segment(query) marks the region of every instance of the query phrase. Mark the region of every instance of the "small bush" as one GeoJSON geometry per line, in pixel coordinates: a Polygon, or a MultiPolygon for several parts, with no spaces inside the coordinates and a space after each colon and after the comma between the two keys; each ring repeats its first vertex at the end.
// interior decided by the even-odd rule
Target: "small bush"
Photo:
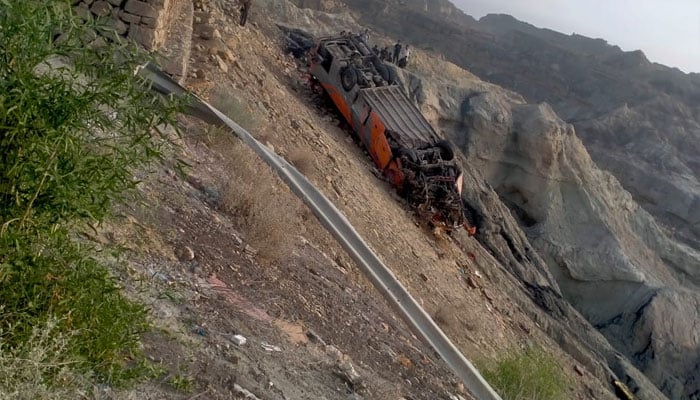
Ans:
{"type": "Polygon", "coordinates": [[[523,350],[517,350],[509,353],[495,363],[488,363],[480,368],[484,377],[505,400],[559,400],[564,398],[568,384],[568,378],[562,370],[554,358],[543,349],[538,347],[529,347],[523,350]]]}

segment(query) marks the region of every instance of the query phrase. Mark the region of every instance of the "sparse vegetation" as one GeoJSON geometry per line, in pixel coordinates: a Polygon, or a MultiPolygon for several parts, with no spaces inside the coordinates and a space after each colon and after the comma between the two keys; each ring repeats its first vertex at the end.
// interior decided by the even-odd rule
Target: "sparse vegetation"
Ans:
{"type": "MultiPolygon", "coordinates": [[[[220,153],[223,159],[231,160],[227,169],[230,173],[223,185],[221,207],[233,215],[239,226],[245,227],[248,234],[247,240],[258,250],[261,258],[269,262],[278,262],[289,256],[297,236],[305,228],[302,222],[303,208],[300,202],[275,175],[273,171],[227,129],[217,128],[206,128],[204,141],[212,149],[220,153]]],[[[209,98],[214,106],[251,133],[263,144],[270,145],[273,140],[270,132],[260,127],[260,124],[239,94],[216,89],[209,98]]],[[[307,149],[294,149],[287,158],[303,174],[309,174],[313,168],[313,156],[307,149]]]]}
{"type": "Polygon", "coordinates": [[[484,376],[504,400],[559,400],[564,399],[568,383],[568,378],[557,363],[553,356],[540,347],[532,346],[509,352],[496,362],[486,363],[480,368],[484,376]]]}
{"type": "MultiPolygon", "coordinates": [[[[30,384],[37,387],[71,387],[63,377],[86,376],[117,385],[143,373],[138,354],[140,333],[148,328],[145,308],[125,298],[94,247],[77,239],[78,233],[107,218],[114,202],[123,199],[125,193],[136,185],[131,171],[158,157],[162,138],[154,133],[161,124],[170,121],[176,109],[170,102],[153,94],[133,79],[133,67],[145,61],[144,55],[134,46],[124,43],[94,46],[95,32],[105,32],[98,22],[80,20],[73,16],[68,1],[49,2],[11,0],[2,2],[0,17],[0,345],[2,352],[0,398],[15,398],[12,394],[30,384]],[[20,367],[18,359],[36,359],[20,367]]],[[[26,398],[52,398],[41,392],[26,398]]]]}
{"type": "Polygon", "coordinates": [[[186,375],[180,374],[175,374],[169,379],[169,383],[173,388],[182,392],[189,393],[193,391],[194,387],[194,381],[192,377],[186,375]]]}
{"type": "Polygon", "coordinates": [[[246,102],[242,101],[239,94],[235,92],[223,92],[222,89],[217,89],[212,93],[210,101],[212,105],[237,123],[243,128],[250,131],[256,127],[257,122],[253,115],[248,108],[246,102]]]}
{"type": "Polygon", "coordinates": [[[222,136],[216,143],[216,149],[224,159],[231,160],[227,170],[231,172],[223,183],[222,198],[222,209],[232,214],[238,225],[246,228],[248,235],[247,240],[259,251],[258,255],[270,262],[278,262],[288,257],[292,250],[297,236],[303,228],[299,212],[301,203],[279,180],[268,166],[241,142],[229,133],[221,132],[222,136]]]}

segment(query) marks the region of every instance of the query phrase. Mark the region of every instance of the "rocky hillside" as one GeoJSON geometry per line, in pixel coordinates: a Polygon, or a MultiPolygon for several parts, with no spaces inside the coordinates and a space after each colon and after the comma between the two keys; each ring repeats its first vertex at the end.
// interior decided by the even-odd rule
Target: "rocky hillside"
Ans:
{"type": "MultiPolygon", "coordinates": [[[[620,379],[642,399],[691,398],[698,395],[698,258],[690,229],[669,232],[670,222],[642,207],[614,176],[597,167],[566,113],[569,96],[543,103],[527,91],[512,91],[480,79],[514,75],[497,60],[510,49],[508,40],[510,19],[487,28],[446,1],[258,0],[246,27],[237,26],[239,9],[231,2],[212,0],[147,2],[164,10],[158,17],[139,16],[139,21],[156,25],[163,36],[157,47],[162,61],[190,89],[211,102],[300,169],[345,213],[350,221],[467,357],[482,365],[533,345],[547,349],[568,379],[566,399],[614,399],[612,379],[620,379]],[[382,179],[334,112],[308,85],[304,62],[285,54],[285,31],[296,27],[317,36],[365,27],[373,29],[372,40],[386,44],[402,39],[418,47],[408,69],[399,72],[407,92],[437,128],[459,145],[465,174],[465,198],[474,210],[479,228],[477,238],[439,236],[424,227],[382,179]],[[462,61],[463,54],[483,54],[483,68],[462,61]]],[[[115,272],[129,294],[149,304],[156,329],[144,339],[144,351],[163,371],[160,379],[135,389],[116,392],[107,387],[95,388],[95,398],[406,399],[462,399],[470,397],[441,361],[400,322],[343,252],[272,173],[226,133],[184,117],[180,119],[181,136],[170,135],[176,145],[164,148],[167,160],[152,171],[137,171],[141,202],[123,205],[117,219],[102,226],[93,239],[99,244],[130,249],[126,265],[115,265],[115,272]]],[[[112,19],[121,19],[141,1],[110,1],[112,19]]],[[[614,123],[637,121],[633,103],[628,103],[614,123]]],[[[530,36],[546,42],[555,33],[531,29],[530,36]]],[[[93,14],[108,7],[104,1],[98,6],[76,6],[93,14]]],[[[604,114],[595,114],[596,121],[601,132],[608,126],[604,114]]],[[[537,82],[535,72],[523,71],[526,82],[537,82]]],[[[576,37],[581,49],[599,45],[576,37]]],[[[531,84],[545,94],[552,88],[531,84]]]]}
{"type": "MultiPolygon", "coordinates": [[[[182,116],[180,136],[169,133],[176,146],[164,146],[165,161],[151,170],[137,172],[139,199],[119,208],[119,217],[101,227],[92,238],[100,246],[117,246],[129,251],[123,263],[115,262],[115,273],[128,293],[149,305],[156,330],[145,336],[143,350],[153,362],[158,378],[135,389],[118,391],[103,385],[94,389],[96,398],[141,399],[391,399],[470,399],[467,391],[425,344],[421,343],[391,311],[339,247],[263,163],[227,133],[182,116]]],[[[173,45],[191,48],[191,52],[166,52],[185,59],[184,85],[215,105],[300,169],[336,204],[426,310],[469,358],[482,366],[532,346],[546,349],[567,379],[564,389],[568,399],[614,399],[609,381],[613,374],[644,393],[657,393],[633,367],[614,357],[614,351],[576,311],[564,303],[554,281],[507,209],[479,174],[468,175],[474,205],[483,211],[483,245],[469,237],[446,238],[426,229],[377,174],[368,156],[356,145],[335,112],[309,88],[304,66],[284,54],[285,42],[277,23],[321,27],[314,33],[331,32],[339,25],[355,30],[361,26],[347,13],[325,13],[299,9],[288,2],[257,2],[247,27],[237,26],[238,10],[228,2],[205,1],[179,3],[190,15],[167,28],[166,46],[175,37],[187,40],[173,45]],[[503,266],[510,264],[520,272],[519,280],[503,266]],[[529,262],[517,261],[514,251],[526,256],[529,262]]]]}
{"type": "MultiPolygon", "coordinates": [[[[487,225],[480,236],[481,243],[491,248],[496,237],[506,238],[513,229],[502,229],[504,219],[492,207],[500,199],[506,204],[525,234],[522,239],[507,238],[506,252],[494,251],[518,278],[531,284],[533,271],[538,271],[551,292],[562,295],[660,388],[671,398],[691,398],[698,395],[700,344],[697,339],[700,265],[697,239],[698,203],[698,97],[700,93],[696,76],[649,62],[641,51],[625,53],[604,41],[539,29],[508,16],[489,16],[477,22],[445,3],[409,1],[358,1],[343,2],[364,22],[384,34],[399,37],[469,69],[474,74],[520,93],[516,94],[482,82],[447,63],[417,57],[404,80],[411,95],[439,127],[463,147],[470,167],[483,175],[499,196],[484,203],[475,199],[486,196],[475,182],[469,199],[477,205],[487,225]]],[[[337,4],[320,3],[305,5],[340,9],[337,4]]]]}

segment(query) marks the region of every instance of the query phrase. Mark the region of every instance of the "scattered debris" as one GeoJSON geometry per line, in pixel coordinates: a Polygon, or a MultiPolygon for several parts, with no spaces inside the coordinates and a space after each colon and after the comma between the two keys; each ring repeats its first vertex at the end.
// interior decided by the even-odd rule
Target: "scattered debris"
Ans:
{"type": "Polygon", "coordinates": [[[479,286],[472,276],[467,276],[465,279],[466,282],[469,287],[474,288],[474,289],[479,288],[479,286]]]}
{"type": "Polygon", "coordinates": [[[285,50],[287,54],[291,54],[296,58],[301,58],[307,55],[307,54],[314,44],[313,36],[307,32],[294,28],[287,27],[278,23],[278,27],[282,30],[285,31],[287,35],[285,39],[286,43],[286,46],[285,50]]]}
{"type": "Polygon", "coordinates": [[[531,333],[531,329],[526,325],[522,322],[521,323],[520,321],[519,326],[525,333],[529,334],[531,333]]]}
{"type": "Polygon", "coordinates": [[[244,252],[248,255],[253,256],[257,255],[258,251],[250,245],[246,244],[244,248],[244,252]]]}
{"type": "Polygon", "coordinates": [[[233,335],[231,339],[233,343],[239,346],[242,346],[246,344],[247,343],[247,339],[243,336],[239,334],[233,335]]]}
{"type": "Polygon", "coordinates": [[[282,350],[279,346],[273,345],[263,342],[262,341],[261,346],[265,351],[270,352],[281,352],[282,350]]]}
{"type": "Polygon", "coordinates": [[[207,335],[207,331],[206,330],[204,327],[198,325],[194,325],[191,330],[191,332],[199,336],[201,336],[203,337],[207,335]]]}
{"type": "Polygon", "coordinates": [[[153,275],[153,277],[161,281],[168,283],[170,283],[170,278],[165,274],[161,272],[155,272],[153,275]]]}
{"type": "Polygon", "coordinates": [[[403,354],[400,354],[398,358],[399,363],[405,367],[405,368],[409,368],[413,366],[413,362],[408,357],[403,354]]]}

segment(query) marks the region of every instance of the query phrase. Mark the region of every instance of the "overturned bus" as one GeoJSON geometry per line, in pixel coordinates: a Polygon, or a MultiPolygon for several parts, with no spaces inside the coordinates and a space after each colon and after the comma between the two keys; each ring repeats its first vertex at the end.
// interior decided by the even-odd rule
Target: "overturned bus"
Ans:
{"type": "Polygon", "coordinates": [[[407,97],[396,81],[394,68],[385,64],[369,49],[359,36],[344,35],[320,39],[310,54],[310,73],[328,95],[368,151],[375,164],[404,198],[433,224],[449,230],[463,226],[470,234],[474,234],[475,229],[465,216],[461,195],[462,185],[462,174],[455,160],[452,144],[448,141],[440,138],[418,109],[407,97]]]}

